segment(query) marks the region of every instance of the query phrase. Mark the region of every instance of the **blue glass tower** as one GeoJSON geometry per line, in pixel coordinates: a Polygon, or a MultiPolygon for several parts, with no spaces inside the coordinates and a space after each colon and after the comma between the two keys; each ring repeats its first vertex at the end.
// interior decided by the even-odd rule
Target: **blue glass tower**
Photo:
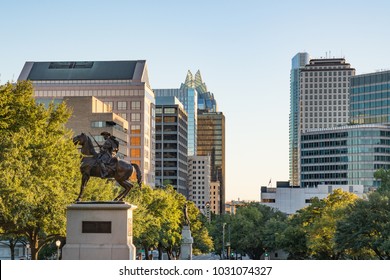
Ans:
{"type": "Polygon", "coordinates": [[[184,107],[188,115],[188,156],[192,156],[196,155],[197,143],[197,117],[198,99],[198,95],[197,91],[194,86],[194,80],[191,72],[188,70],[185,83],[182,83],[181,87],[174,89],[154,89],[155,97],[164,97],[173,96],[177,97],[184,107]]]}
{"type": "Polygon", "coordinates": [[[390,123],[390,71],[380,72],[372,73],[351,77],[350,86],[350,123],[355,124],[390,123]]]}
{"type": "Polygon", "coordinates": [[[299,184],[299,159],[298,155],[299,135],[299,130],[300,96],[300,71],[305,65],[309,63],[309,53],[297,53],[292,59],[292,66],[290,74],[290,105],[289,128],[289,170],[290,184],[295,186],[299,184]]]}

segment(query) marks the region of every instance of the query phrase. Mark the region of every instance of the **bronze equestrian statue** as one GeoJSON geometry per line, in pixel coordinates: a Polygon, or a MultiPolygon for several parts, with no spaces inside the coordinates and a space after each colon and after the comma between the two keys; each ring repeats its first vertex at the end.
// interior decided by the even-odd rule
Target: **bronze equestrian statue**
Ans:
{"type": "Polygon", "coordinates": [[[107,132],[102,133],[105,139],[105,143],[100,147],[101,149],[100,153],[97,153],[94,148],[92,141],[86,134],[82,133],[73,138],[73,144],[81,146],[81,153],[83,156],[81,163],[80,169],[82,176],[82,180],[80,189],[80,193],[76,201],[80,201],[82,197],[85,188],[90,177],[110,178],[114,178],[118,184],[125,189],[113,200],[116,201],[122,201],[128,194],[134,185],[129,179],[134,172],[136,173],[137,181],[138,185],[141,186],[142,178],[141,170],[137,164],[131,164],[112,156],[112,153],[116,153],[115,148],[117,151],[119,143],[107,132]]]}

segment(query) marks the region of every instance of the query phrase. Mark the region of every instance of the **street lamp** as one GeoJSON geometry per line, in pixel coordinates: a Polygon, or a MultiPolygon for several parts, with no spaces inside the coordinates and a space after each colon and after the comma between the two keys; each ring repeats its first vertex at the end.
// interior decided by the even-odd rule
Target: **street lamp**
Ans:
{"type": "Polygon", "coordinates": [[[223,223],[223,230],[222,234],[223,232],[222,245],[222,259],[225,259],[225,229],[226,223],[223,223]]]}
{"type": "Polygon", "coordinates": [[[57,247],[57,260],[59,260],[60,254],[60,249],[61,241],[59,240],[58,239],[55,243],[57,247]]]}
{"type": "Polygon", "coordinates": [[[30,245],[28,242],[26,245],[26,259],[29,260],[30,258],[29,257],[29,253],[30,245]]]}

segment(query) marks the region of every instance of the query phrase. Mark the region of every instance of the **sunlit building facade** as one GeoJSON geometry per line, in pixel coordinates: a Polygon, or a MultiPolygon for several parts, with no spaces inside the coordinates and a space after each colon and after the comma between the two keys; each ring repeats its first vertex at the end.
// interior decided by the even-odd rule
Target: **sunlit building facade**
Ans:
{"type": "MultiPolygon", "coordinates": [[[[66,124],[66,127],[72,130],[75,135],[86,133],[89,137],[93,137],[99,145],[103,145],[105,141],[101,133],[104,131],[108,132],[115,137],[119,144],[119,149],[116,155],[119,159],[129,160],[128,137],[128,122],[118,115],[112,112],[112,108],[103,102],[92,96],[87,97],[64,97],[65,103],[72,109],[72,115],[66,124]]],[[[95,150],[98,151],[99,149],[98,145],[91,139],[95,146],[95,150]]]]}
{"type": "Polygon", "coordinates": [[[225,136],[225,117],[222,112],[215,112],[213,113],[202,113],[198,115],[198,141],[197,152],[199,156],[210,156],[211,164],[210,163],[211,173],[211,182],[220,182],[220,206],[219,212],[224,214],[225,206],[225,136]]]}
{"type": "Polygon", "coordinates": [[[94,96],[112,108],[113,112],[127,120],[129,125],[128,134],[129,140],[127,144],[130,154],[129,159],[140,166],[143,176],[144,183],[154,187],[155,181],[155,124],[154,115],[155,97],[149,82],[147,65],[145,59],[135,61],[73,61],[51,62],[26,62],[18,80],[29,80],[33,83],[35,96],[41,102],[49,102],[53,100],[61,100],[65,97],[86,96],[94,96]]]}
{"type": "Polygon", "coordinates": [[[210,182],[211,178],[210,173],[210,156],[189,156],[188,159],[188,178],[190,194],[189,196],[189,200],[193,201],[200,211],[205,215],[206,215],[207,206],[205,205],[210,204],[210,182]]]}
{"type": "MultiPolygon", "coordinates": [[[[307,131],[314,129],[327,129],[347,124],[349,120],[349,88],[350,78],[355,75],[355,69],[343,58],[327,58],[323,59],[311,59],[308,64],[303,67],[300,71],[300,101],[299,118],[298,141],[302,140],[301,135],[307,131]]],[[[298,142],[298,157],[301,156],[301,144],[298,142]]],[[[299,166],[298,172],[301,172],[303,166],[299,166]]],[[[300,173],[298,177],[300,181],[302,177],[300,173]]],[[[298,163],[302,163],[299,157],[298,163]]],[[[297,185],[302,185],[301,181],[297,185]]]]}

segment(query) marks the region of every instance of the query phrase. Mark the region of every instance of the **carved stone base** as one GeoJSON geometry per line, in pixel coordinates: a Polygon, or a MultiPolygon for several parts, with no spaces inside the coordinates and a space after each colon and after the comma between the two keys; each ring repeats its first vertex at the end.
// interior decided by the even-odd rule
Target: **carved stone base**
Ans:
{"type": "Polygon", "coordinates": [[[191,231],[189,226],[183,226],[182,232],[181,247],[180,259],[183,260],[192,260],[192,249],[193,239],[191,235],[191,231]]]}
{"type": "Polygon", "coordinates": [[[136,250],[132,238],[132,211],[137,207],[128,203],[118,202],[81,202],[68,206],[67,211],[67,229],[66,244],[63,249],[62,256],[63,260],[135,260],[136,250]]]}

